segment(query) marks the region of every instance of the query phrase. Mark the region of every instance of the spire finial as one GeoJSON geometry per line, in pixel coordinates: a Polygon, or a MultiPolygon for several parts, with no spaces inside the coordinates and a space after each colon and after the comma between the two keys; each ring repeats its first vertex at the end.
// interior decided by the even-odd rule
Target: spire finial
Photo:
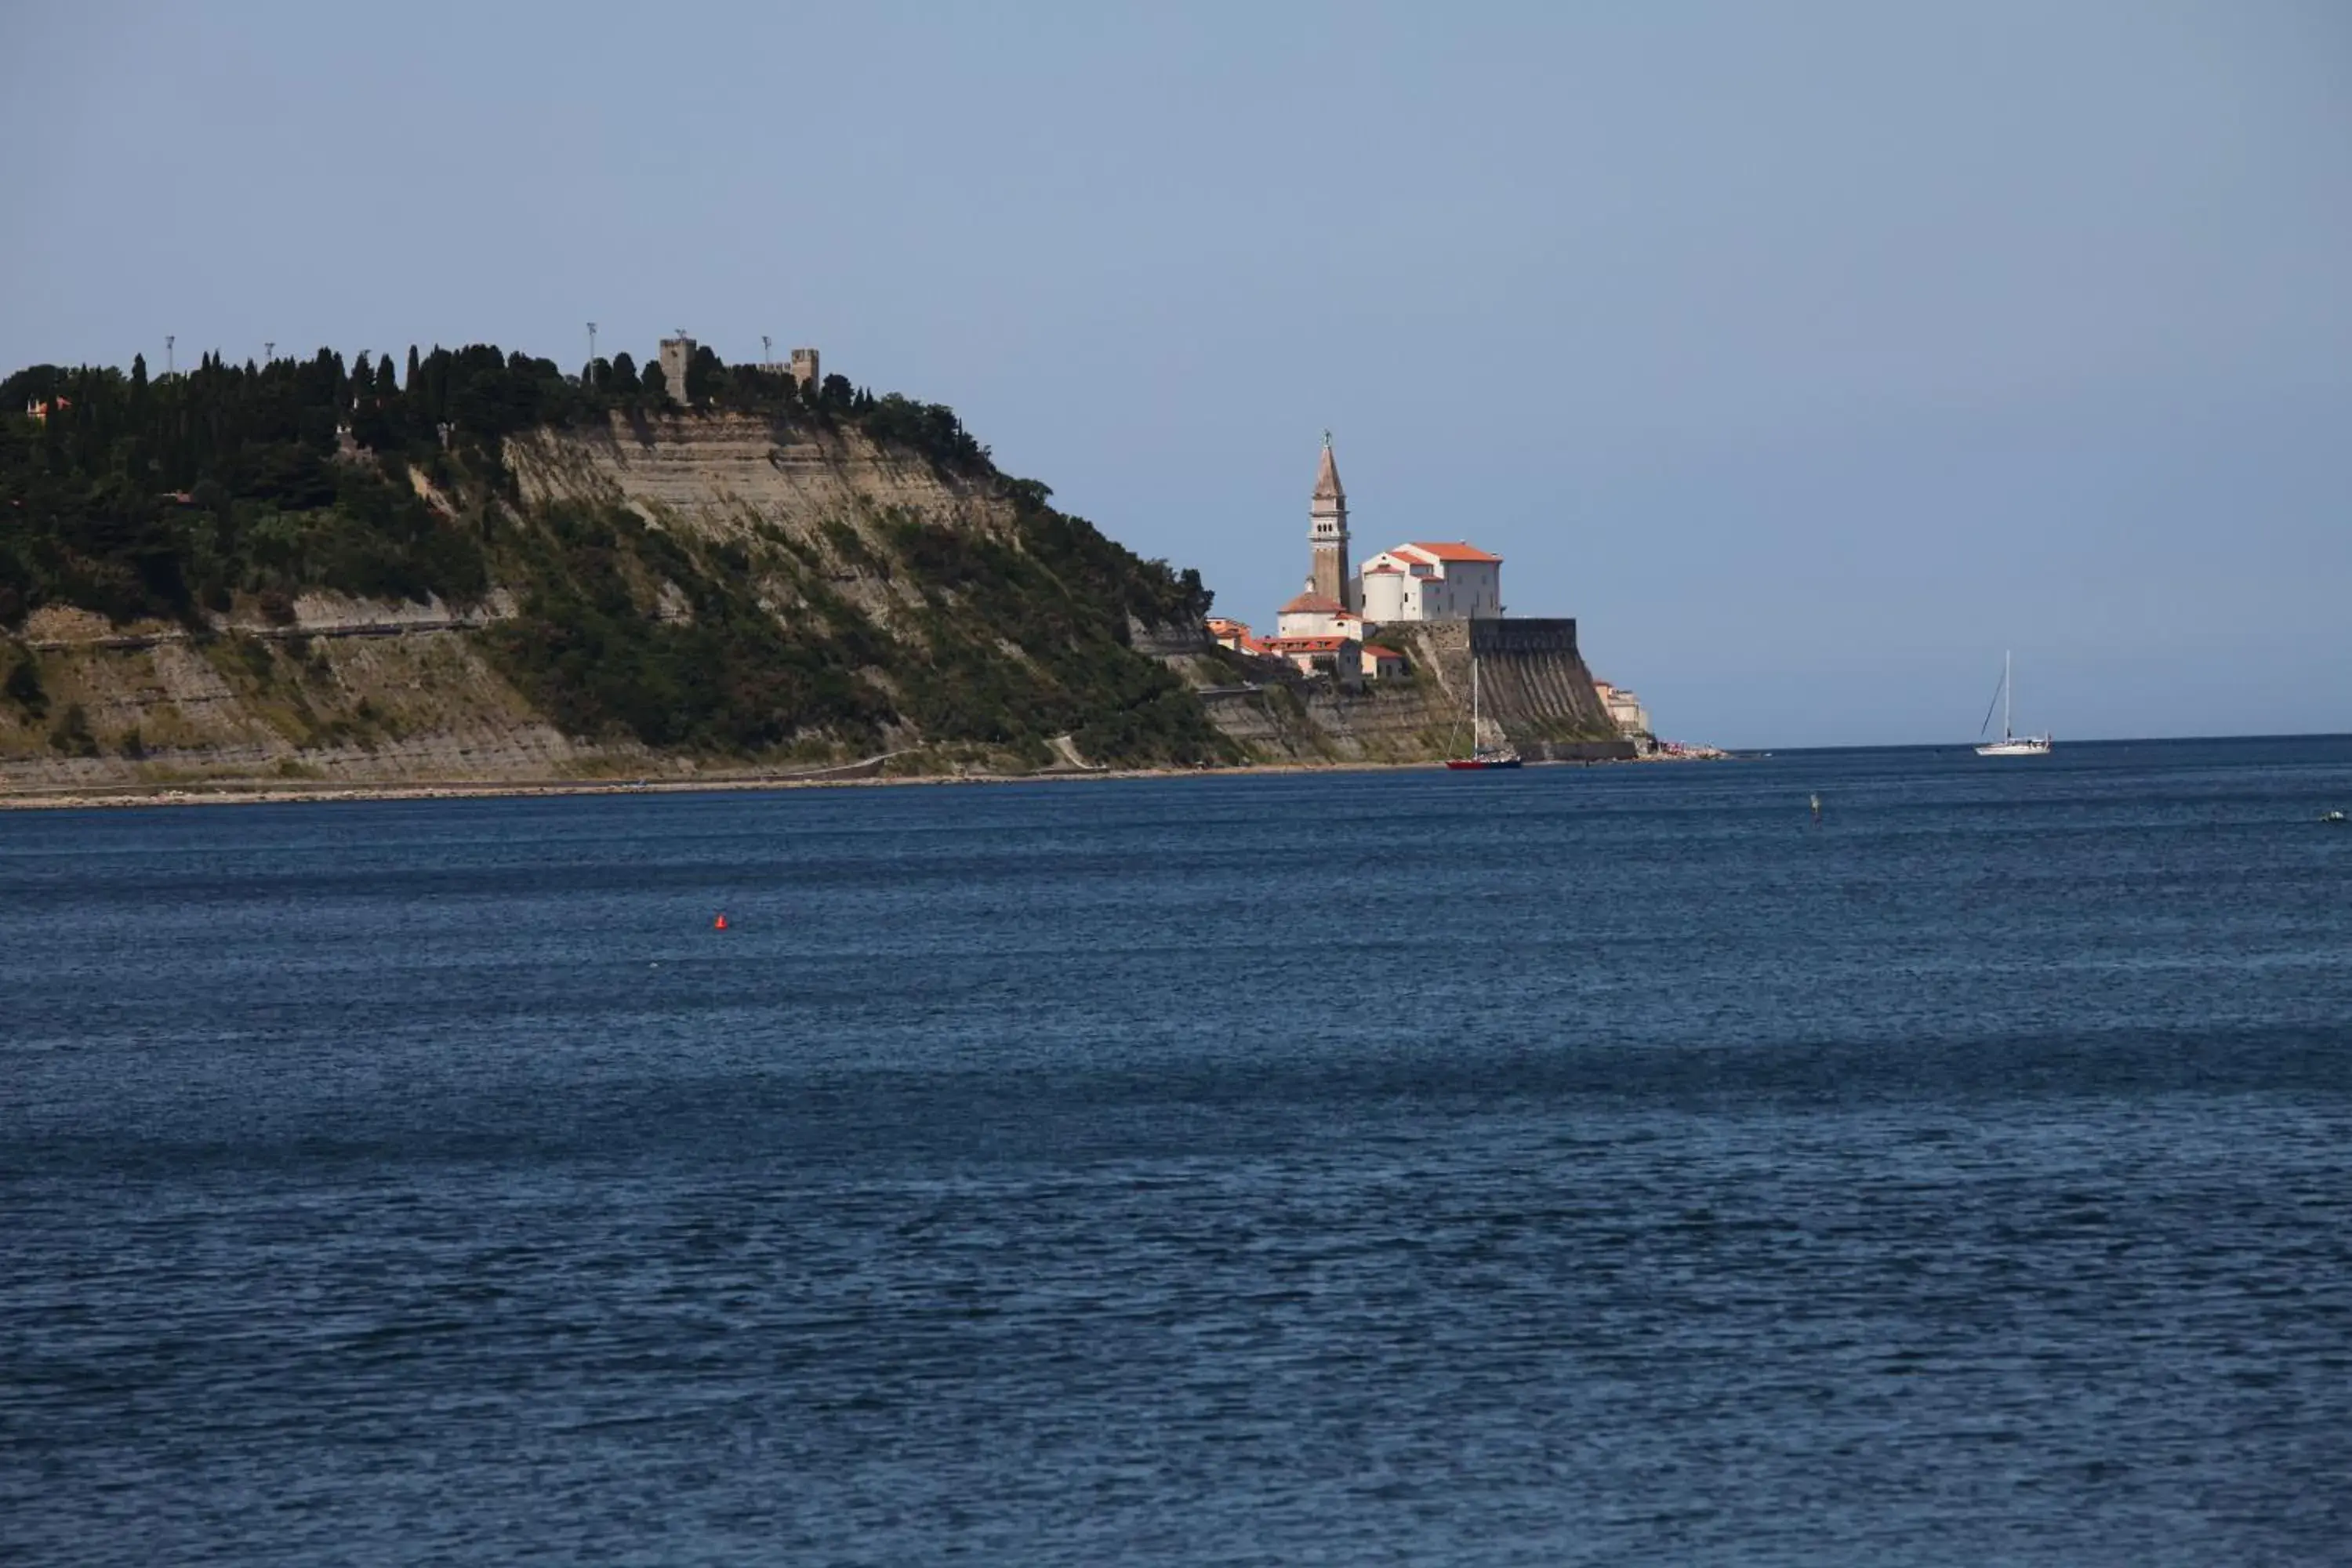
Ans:
{"type": "Polygon", "coordinates": [[[1322,433],[1322,446],[1327,451],[1332,447],[1332,432],[1327,427],[1322,433]]]}

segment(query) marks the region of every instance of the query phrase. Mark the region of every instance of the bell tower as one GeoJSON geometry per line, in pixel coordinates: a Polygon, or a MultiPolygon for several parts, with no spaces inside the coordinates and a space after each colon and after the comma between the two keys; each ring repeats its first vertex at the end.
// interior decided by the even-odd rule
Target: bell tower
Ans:
{"type": "Polygon", "coordinates": [[[1310,505],[1310,537],[1312,570],[1308,584],[1311,592],[1355,609],[1349,602],[1349,555],[1346,498],[1336,467],[1329,431],[1324,432],[1319,468],[1310,505]]]}

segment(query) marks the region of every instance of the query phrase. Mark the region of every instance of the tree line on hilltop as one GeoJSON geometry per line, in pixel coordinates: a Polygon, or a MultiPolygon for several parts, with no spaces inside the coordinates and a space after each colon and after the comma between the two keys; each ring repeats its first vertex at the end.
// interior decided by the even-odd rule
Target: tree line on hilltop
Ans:
{"type": "MultiPolygon", "coordinates": [[[[478,345],[408,353],[404,374],[392,357],[332,353],[238,365],[209,353],[188,374],[152,379],[142,355],[130,368],[32,366],[0,382],[0,629],[47,602],[78,605],[121,620],[225,608],[232,594],[331,586],[368,596],[469,597],[486,585],[478,542],[441,527],[408,476],[412,468],[445,491],[470,474],[502,490],[501,438],[522,430],[669,408],[658,363],[637,368],[625,353],[567,375],[553,361],[478,345]]],[[[992,473],[989,455],[949,407],[861,390],[838,374],[809,386],[757,365],[728,365],[699,347],[688,372],[688,397],[696,406],[758,414],[810,425],[848,426],[958,474],[992,473]]]]}

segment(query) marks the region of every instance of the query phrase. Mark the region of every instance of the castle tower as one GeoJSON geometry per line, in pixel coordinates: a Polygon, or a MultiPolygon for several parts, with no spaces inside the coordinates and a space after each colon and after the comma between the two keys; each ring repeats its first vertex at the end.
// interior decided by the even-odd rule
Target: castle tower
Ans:
{"type": "Polygon", "coordinates": [[[815,347],[793,348],[790,357],[790,374],[799,386],[806,388],[814,384],[821,384],[819,351],[815,347]]]}
{"type": "Polygon", "coordinates": [[[672,402],[683,405],[687,403],[687,374],[697,346],[696,342],[680,329],[677,336],[659,340],[659,363],[663,374],[666,393],[672,402]]]}
{"type": "Polygon", "coordinates": [[[1311,592],[1350,607],[1349,559],[1346,498],[1337,470],[1329,431],[1325,432],[1317,482],[1310,505],[1312,572],[1307,584],[1311,592]]]}

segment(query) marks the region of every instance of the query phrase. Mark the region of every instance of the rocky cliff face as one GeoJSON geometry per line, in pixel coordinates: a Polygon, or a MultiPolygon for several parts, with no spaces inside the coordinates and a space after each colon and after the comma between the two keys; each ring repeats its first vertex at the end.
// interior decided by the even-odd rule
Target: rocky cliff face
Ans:
{"type": "Polygon", "coordinates": [[[1016,510],[996,483],[946,474],[918,455],[884,449],[856,431],[787,426],[754,416],[715,414],[630,418],[616,415],[603,426],[533,431],[507,439],[504,457],[527,501],[563,500],[625,504],[650,521],[715,538],[732,537],[762,525],[782,529],[810,547],[826,547],[825,521],[859,522],[896,513],[968,530],[1003,535],[1013,523],[1016,510]]]}
{"type": "Polygon", "coordinates": [[[581,778],[619,773],[676,775],[682,764],[626,742],[574,741],[550,723],[484,657],[467,630],[512,612],[503,598],[459,612],[440,605],[374,605],[319,595],[299,599],[291,626],[224,618],[208,637],[164,626],[111,628],[100,617],[53,611],[35,616],[23,648],[37,663],[42,694],[37,703],[0,703],[0,790],[79,789],[263,779],[399,783],[581,778]]]}
{"type": "Polygon", "coordinates": [[[894,615],[921,604],[920,588],[877,569],[891,550],[883,525],[891,520],[917,520],[982,536],[1005,538],[1014,525],[1015,509],[994,486],[944,475],[919,456],[885,450],[854,430],[803,430],[748,415],[625,416],[615,415],[603,426],[529,432],[507,440],[504,456],[527,504],[623,505],[656,527],[718,542],[781,537],[814,562],[830,587],[886,625],[894,615]]]}
{"type": "MultiPolygon", "coordinates": [[[[110,624],[64,608],[39,612],[12,648],[0,640],[0,679],[29,666],[35,696],[0,701],[0,790],[154,784],[259,776],[365,782],[489,782],[783,770],[908,749],[945,767],[1052,766],[1074,753],[1070,741],[957,724],[963,710],[1067,711],[1066,728],[1102,751],[1176,743],[1155,663],[1204,647],[1196,618],[1118,603],[1153,591],[1127,555],[1083,525],[1024,505],[1019,488],[991,473],[961,474],[840,426],[814,427],[740,415],[683,415],[529,432],[508,439],[499,456],[519,499],[499,583],[476,605],[375,603],[307,594],[270,616],[245,602],[200,627],[110,624]],[[499,653],[499,637],[538,637],[553,590],[578,597],[625,593],[635,601],[624,617],[689,628],[731,595],[734,608],[773,620],[779,647],[803,663],[834,665],[835,707],[875,714],[848,731],[785,732],[792,756],[727,757],[571,722],[499,653]],[[579,544],[554,518],[611,516],[617,508],[673,545],[628,556],[599,591],[576,581],[579,544]],[[1159,703],[1149,722],[1128,722],[1118,709],[1159,703]],[[667,574],[680,563],[703,570],[701,582],[667,574]],[[1138,676],[1093,678],[1130,661],[1138,676]]],[[[474,526],[460,498],[430,497],[455,526],[474,526]]],[[[617,656],[589,650],[588,679],[617,656]]],[[[1220,747],[1195,706],[1192,724],[1220,747]]]]}

